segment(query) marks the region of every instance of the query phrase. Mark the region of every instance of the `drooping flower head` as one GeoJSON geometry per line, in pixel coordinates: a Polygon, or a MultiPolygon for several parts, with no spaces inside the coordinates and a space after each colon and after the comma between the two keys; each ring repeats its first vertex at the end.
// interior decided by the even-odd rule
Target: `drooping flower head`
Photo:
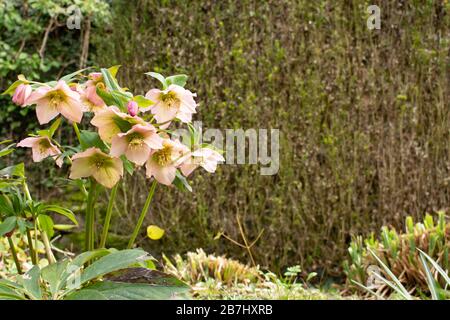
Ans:
{"type": "Polygon", "coordinates": [[[153,151],[147,161],[146,166],[146,174],[148,178],[153,177],[159,182],[166,185],[171,185],[174,179],[175,179],[177,167],[179,166],[179,160],[189,152],[189,148],[178,141],[168,139],[164,139],[162,144],[164,145],[161,149],[153,151]]]}
{"type": "Polygon", "coordinates": [[[32,89],[30,85],[22,83],[16,89],[12,98],[13,103],[15,103],[15,104],[23,107],[23,106],[27,105],[27,103],[28,99],[32,92],[32,89]]]}
{"type": "Polygon", "coordinates": [[[91,106],[91,110],[94,112],[98,111],[98,109],[102,109],[106,106],[104,102],[97,93],[97,85],[104,87],[102,74],[99,72],[95,72],[88,75],[89,80],[86,83],[86,88],[84,89],[84,93],[81,97],[85,100],[84,102],[91,106]]]}
{"type": "Polygon", "coordinates": [[[45,136],[40,136],[38,137],[29,137],[24,139],[17,144],[18,147],[27,147],[32,148],[32,157],[34,162],[39,162],[48,157],[51,157],[55,159],[57,166],[61,167],[63,163],[63,159],[59,156],[61,152],[58,147],[53,144],[49,137],[45,136]]]}
{"type": "Polygon", "coordinates": [[[133,125],[138,124],[146,124],[141,118],[137,117],[133,117],[125,113],[120,111],[116,106],[111,106],[106,108],[102,111],[98,112],[91,121],[91,124],[98,128],[101,139],[106,142],[111,143],[112,137],[120,133],[124,133],[130,130],[133,125]]]}
{"type": "Polygon", "coordinates": [[[210,148],[200,148],[190,153],[179,161],[181,162],[180,169],[184,176],[188,176],[199,166],[203,167],[207,171],[211,173],[215,172],[219,162],[224,162],[225,160],[222,155],[218,152],[210,148]]]}
{"type": "Polygon", "coordinates": [[[107,188],[111,188],[119,181],[123,174],[123,164],[120,159],[111,157],[103,152],[98,148],[92,147],[80,153],[78,153],[72,156],[72,164],[70,176],[71,179],[78,179],[92,176],[96,181],[107,188]]]}
{"type": "Polygon", "coordinates": [[[78,123],[81,121],[83,114],[83,107],[81,102],[79,93],[71,90],[64,80],[59,80],[54,88],[47,86],[40,87],[30,95],[27,104],[36,104],[36,112],[38,120],[40,124],[45,124],[49,122],[61,113],[65,118],[78,123]]]}
{"type": "Polygon", "coordinates": [[[153,89],[147,92],[145,98],[152,100],[154,103],[151,107],[141,110],[144,111],[150,110],[152,114],[154,114],[157,123],[163,123],[168,122],[176,118],[186,123],[191,122],[192,114],[196,113],[196,103],[194,99],[196,94],[189,91],[178,85],[172,84],[165,90],[153,89]]]}
{"type": "Polygon", "coordinates": [[[115,157],[119,157],[124,154],[130,161],[138,165],[143,165],[148,159],[152,150],[163,148],[163,140],[157,133],[156,128],[149,124],[146,125],[136,124],[126,133],[120,133],[113,137],[112,141],[110,154],[115,157]]]}

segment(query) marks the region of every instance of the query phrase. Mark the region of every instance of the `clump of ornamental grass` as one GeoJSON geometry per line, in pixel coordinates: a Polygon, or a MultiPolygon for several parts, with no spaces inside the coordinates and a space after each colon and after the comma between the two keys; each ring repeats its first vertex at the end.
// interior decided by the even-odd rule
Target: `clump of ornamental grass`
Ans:
{"type": "Polygon", "coordinates": [[[238,261],[221,256],[209,255],[204,252],[203,249],[197,249],[196,252],[187,252],[185,260],[178,254],[173,257],[174,263],[164,254],[164,268],[166,272],[170,273],[183,280],[189,283],[194,284],[201,282],[207,282],[212,279],[226,286],[230,286],[237,283],[242,283],[246,284],[256,282],[260,276],[260,271],[258,267],[252,267],[245,265],[238,261]]]}
{"type": "Polygon", "coordinates": [[[376,273],[387,279],[391,278],[382,267],[380,268],[375,256],[381,260],[399,280],[408,291],[419,294],[428,293],[429,289],[426,272],[421,261],[419,248],[437,262],[444,270],[448,270],[449,266],[450,232],[450,224],[446,222],[444,212],[439,212],[436,223],[431,215],[426,214],[423,221],[415,224],[411,216],[406,218],[404,233],[399,233],[394,228],[382,227],[379,239],[372,233],[368,238],[363,240],[362,236],[356,236],[349,246],[350,261],[345,261],[343,267],[347,277],[347,285],[351,290],[360,289],[359,283],[383,296],[391,294],[393,290],[382,281],[378,281],[379,277],[373,275],[376,273]]]}

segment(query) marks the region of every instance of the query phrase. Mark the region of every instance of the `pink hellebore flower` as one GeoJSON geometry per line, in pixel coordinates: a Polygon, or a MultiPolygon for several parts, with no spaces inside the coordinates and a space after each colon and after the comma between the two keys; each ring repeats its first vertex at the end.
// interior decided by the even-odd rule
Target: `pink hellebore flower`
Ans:
{"type": "Polygon", "coordinates": [[[27,101],[32,92],[32,89],[30,85],[22,83],[15,90],[14,94],[12,98],[13,103],[17,105],[23,106],[27,105],[27,101]]]}
{"type": "Polygon", "coordinates": [[[196,113],[196,103],[193,98],[197,95],[189,91],[178,85],[172,84],[165,90],[152,89],[146,93],[145,97],[153,101],[154,105],[142,110],[145,111],[150,110],[155,116],[156,121],[159,123],[163,123],[168,122],[176,118],[186,123],[190,122],[192,118],[192,114],[196,113]]]}
{"type": "Polygon", "coordinates": [[[195,170],[198,166],[202,167],[207,171],[211,173],[215,172],[219,162],[224,162],[225,160],[222,155],[218,152],[210,148],[202,148],[196,150],[180,161],[182,162],[180,168],[181,172],[186,176],[190,175],[194,169],[195,170]]]}
{"type": "Polygon", "coordinates": [[[119,157],[124,154],[130,161],[140,166],[144,164],[148,159],[152,150],[163,148],[163,140],[157,133],[156,129],[151,125],[147,125],[135,124],[127,133],[120,133],[113,137],[112,141],[110,154],[115,157],[119,157]]]}
{"type": "Polygon", "coordinates": [[[40,124],[45,124],[49,122],[61,113],[67,119],[76,122],[80,122],[83,115],[83,107],[81,102],[79,93],[71,90],[64,80],[59,80],[56,86],[53,88],[46,86],[41,87],[31,94],[26,104],[36,104],[36,112],[38,120],[40,124]]]}
{"type": "Polygon", "coordinates": [[[149,178],[153,176],[157,181],[163,184],[167,185],[171,185],[175,177],[179,159],[180,159],[189,152],[189,148],[184,145],[178,141],[174,141],[169,139],[164,139],[162,145],[163,143],[163,148],[158,150],[153,151],[148,160],[146,164],[146,174],[149,178]]]}
{"type": "Polygon", "coordinates": [[[60,168],[63,163],[63,158],[58,156],[62,153],[57,146],[55,146],[47,136],[40,136],[38,137],[29,137],[24,139],[17,144],[18,147],[27,147],[32,148],[32,157],[34,162],[39,162],[48,157],[56,158],[56,163],[60,168]]]}
{"type": "Polygon", "coordinates": [[[97,85],[101,83],[103,79],[102,74],[98,72],[94,72],[89,74],[89,79],[86,83],[85,95],[87,100],[88,100],[93,104],[98,107],[104,107],[105,105],[104,101],[98,95],[96,89],[97,91],[97,85]]]}
{"type": "Polygon", "coordinates": [[[134,117],[135,116],[138,114],[138,106],[137,102],[133,101],[129,101],[127,106],[128,112],[130,115],[134,117]]]}
{"type": "Polygon", "coordinates": [[[75,179],[92,176],[97,182],[108,188],[111,188],[119,181],[123,174],[123,162],[118,158],[114,158],[104,153],[99,148],[92,147],[83,152],[75,154],[72,158],[73,161],[70,174],[70,179],[75,179]]]}
{"type": "Polygon", "coordinates": [[[111,106],[106,108],[102,111],[98,112],[91,121],[91,124],[95,126],[99,129],[99,134],[102,140],[106,142],[111,143],[112,141],[112,137],[119,133],[127,132],[133,125],[138,124],[146,124],[141,118],[137,117],[132,117],[126,113],[122,112],[115,106],[111,106]]]}

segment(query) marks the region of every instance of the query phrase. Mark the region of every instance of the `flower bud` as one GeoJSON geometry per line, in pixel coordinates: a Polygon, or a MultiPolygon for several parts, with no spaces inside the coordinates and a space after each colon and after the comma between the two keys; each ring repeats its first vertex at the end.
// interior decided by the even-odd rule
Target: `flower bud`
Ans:
{"type": "Polygon", "coordinates": [[[31,85],[21,83],[16,89],[14,94],[12,98],[13,103],[17,105],[23,106],[25,105],[27,100],[31,94],[32,90],[31,85]]]}
{"type": "Polygon", "coordinates": [[[128,112],[133,117],[137,115],[138,111],[138,106],[137,102],[133,101],[129,101],[127,106],[128,112]]]}

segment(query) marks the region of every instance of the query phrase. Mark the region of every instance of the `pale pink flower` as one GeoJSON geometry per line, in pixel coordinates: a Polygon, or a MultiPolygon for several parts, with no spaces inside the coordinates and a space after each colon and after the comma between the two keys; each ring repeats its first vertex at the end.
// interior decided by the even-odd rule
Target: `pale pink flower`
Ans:
{"type": "Polygon", "coordinates": [[[106,109],[106,105],[102,99],[92,101],[89,97],[88,92],[89,88],[85,88],[81,85],[77,85],[73,87],[71,85],[71,89],[79,93],[80,95],[80,100],[83,106],[83,111],[97,113],[105,109],[106,109]]]}
{"type": "Polygon", "coordinates": [[[32,88],[30,85],[22,83],[15,90],[12,100],[15,104],[23,107],[23,106],[27,105],[27,101],[32,92],[32,88]]]}
{"type": "Polygon", "coordinates": [[[38,120],[40,124],[45,124],[49,122],[61,113],[67,119],[76,122],[80,122],[83,115],[83,107],[81,102],[79,93],[71,90],[64,80],[59,80],[54,88],[47,86],[40,87],[32,93],[27,101],[27,104],[36,104],[36,112],[38,120]]]}
{"type": "Polygon", "coordinates": [[[152,152],[146,164],[146,174],[149,178],[153,176],[157,181],[163,184],[167,185],[171,185],[176,175],[176,170],[179,165],[178,161],[189,152],[189,148],[184,145],[178,141],[174,141],[169,139],[164,139],[162,145],[163,143],[163,148],[152,152]]]}
{"type": "Polygon", "coordinates": [[[136,124],[146,124],[141,118],[137,117],[133,117],[125,113],[120,111],[116,106],[110,106],[99,112],[95,115],[90,123],[98,128],[101,139],[106,142],[111,143],[112,137],[120,133],[126,132],[131,129],[132,126],[136,124]]]}
{"type": "Polygon", "coordinates": [[[180,159],[181,164],[180,167],[181,172],[186,176],[190,175],[199,165],[209,172],[212,173],[216,171],[217,165],[220,162],[224,162],[225,160],[222,155],[218,152],[210,148],[201,148],[194,151],[186,156],[182,159],[180,159]]]}
{"type": "Polygon", "coordinates": [[[113,137],[111,147],[110,154],[115,157],[119,157],[124,154],[130,161],[140,166],[144,164],[148,159],[152,150],[163,148],[163,140],[157,133],[156,128],[151,125],[147,125],[135,124],[127,133],[120,133],[113,137]]]}
{"type": "Polygon", "coordinates": [[[41,136],[37,137],[29,137],[24,139],[17,144],[18,147],[27,147],[32,148],[32,157],[34,162],[39,162],[48,157],[51,157],[55,159],[57,166],[61,167],[63,163],[63,159],[60,156],[61,152],[58,147],[54,145],[51,141],[49,137],[45,136],[41,136]]]}
{"type": "Polygon", "coordinates": [[[108,188],[112,188],[120,179],[123,175],[123,162],[118,158],[114,158],[104,153],[99,148],[92,147],[80,153],[78,153],[72,156],[72,165],[70,175],[70,179],[78,179],[92,176],[98,183],[108,188]]]}
{"type": "Polygon", "coordinates": [[[176,118],[186,123],[190,122],[192,118],[192,114],[196,113],[196,103],[194,99],[196,94],[189,91],[178,85],[172,84],[165,90],[152,89],[146,93],[145,97],[155,103],[147,108],[141,110],[144,111],[150,110],[158,123],[164,123],[169,122],[175,118],[176,118]]]}
{"type": "Polygon", "coordinates": [[[99,107],[103,108],[105,105],[104,101],[98,96],[97,91],[97,85],[103,82],[103,78],[102,74],[98,72],[94,72],[89,74],[89,80],[86,82],[85,97],[89,102],[98,107],[99,107]]]}
{"type": "Polygon", "coordinates": [[[137,102],[130,100],[127,105],[127,109],[129,114],[134,117],[135,116],[138,114],[138,106],[137,102]]]}

